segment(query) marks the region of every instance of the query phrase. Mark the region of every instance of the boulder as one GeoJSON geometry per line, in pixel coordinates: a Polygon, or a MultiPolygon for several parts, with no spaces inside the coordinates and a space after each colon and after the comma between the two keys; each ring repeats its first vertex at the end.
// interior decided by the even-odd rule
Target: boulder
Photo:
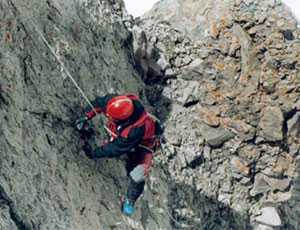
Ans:
{"type": "Polygon", "coordinates": [[[267,106],[262,112],[260,122],[259,121],[260,135],[267,141],[273,141],[271,142],[281,141],[283,138],[283,120],[284,122],[283,114],[280,108],[279,107],[275,107],[267,106]]]}
{"type": "Polygon", "coordinates": [[[210,146],[214,148],[216,148],[220,147],[226,142],[233,138],[234,138],[235,134],[230,131],[221,127],[217,128],[213,128],[205,124],[202,124],[200,130],[201,135],[203,136],[209,145],[210,146]]]}
{"type": "Polygon", "coordinates": [[[280,226],[282,224],[281,219],[276,209],[277,208],[271,207],[265,207],[261,209],[261,215],[255,218],[257,222],[262,224],[271,226],[276,227],[280,226]]]}
{"type": "Polygon", "coordinates": [[[254,184],[252,190],[250,191],[250,195],[253,196],[255,196],[262,193],[265,193],[271,190],[271,189],[268,183],[266,182],[265,177],[264,175],[259,173],[255,175],[254,184]]]}

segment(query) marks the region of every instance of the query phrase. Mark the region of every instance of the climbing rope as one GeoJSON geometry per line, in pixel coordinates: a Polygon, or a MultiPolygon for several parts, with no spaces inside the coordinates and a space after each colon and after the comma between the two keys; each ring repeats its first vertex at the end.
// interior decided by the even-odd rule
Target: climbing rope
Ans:
{"type": "MultiPolygon", "coordinates": [[[[33,22],[30,18],[25,19],[27,20],[23,21],[28,23],[33,27],[35,31],[43,41],[52,54],[60,65],[63,70],[69,78],[80,93],[85,100],[95,113],[96,114],[98,113],[97,112],[95,108],[92,104],[91,102],[83,91],[73,77],[68,69],[64,64],[63,62],[55,52],[54,50],[48,41],[42,33],[33,22]]],[[[167,208],[166,212],[169,217],[174,223],[182,228],[187,228],[196,227],[196,225],[189,225],[181,223],[172,216],[172,215],[167,208]]],[[[65,226],[60,224],[56,223],[56,226],[63,229],[65,228],[65,226]]],[[[16,4],[14,4],[15,8],[21,16],[22,17],[21,11],[18,9],[16,4]]],[[[116,226],[117,225],[121,224],[121,222],[117,222],[116,226]]],[[[103,214],[99,216],[102,216],[107,214],[103,214]]],[[[153,118],[158,119],[155,117],[151,117],[153,118]]],[[[0,88],[1,92],[2,88],[0,88]]],[[[168,151],[170,151],[168,147],[168,151]]],[[[144,147],[146,146],[141,146],[144,147]]]]}
{"type": "MultiPolygon", "coordinates": [[[[67,68],[64,64],[60,59],[53,49],[48,41],[42,33],[35,25],[31,19],[32,18],[27,18],[23,17],[26,19],[24,22],[31,24],[35,31],[43,41],[47,47],[53,55],[58,63],[59,63],[62,69],[67,75],[70,79],[74,85],[81,94],[93,111],[97,114],[97,112],[95,108],[92,104],[91,102],[80,87],[79,86],[67,68]]],[[[20,15],[22,19],[23,18],[21,11],[20,11],[15,3],[13,4],[20,15]]]]}
{"type": "Polygon", "coordinates": [[[44,42],[58,62],[67,75],[71,80],[75,86],[79,91],[88,104],[93,110],[95,113],[96,115],[97,113],[97,112],[95,108],[90,101],[83,91],[79,86],[75,80],[72,76],[71,74],[64,64],[59,58],[47,40],[37,27],[32,23],[33,27],[40,37],[44,42]]]}

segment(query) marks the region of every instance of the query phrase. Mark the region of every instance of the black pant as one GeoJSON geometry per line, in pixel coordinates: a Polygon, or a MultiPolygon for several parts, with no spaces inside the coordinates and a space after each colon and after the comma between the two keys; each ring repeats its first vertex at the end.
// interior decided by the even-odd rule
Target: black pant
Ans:
{"type": "Polygon", "coordinates": [[[150,152],[144,150],[140,148],[136,151],[129,154],[128,153],[128,157],[126,165],[127,176],[128,176],[130,180],[129,185],[127,191],[127,198],[132,201],[135,202],[140,196],[143,192],[144,191],[145,181],[139,182],[138,183],[133,180],[130,175],[129,175],[132,170],[139,165],[143,164],[143,165],[145,169],[145,175],[147,175],[152,165],[152,153],[148,153],[150,152]]]}

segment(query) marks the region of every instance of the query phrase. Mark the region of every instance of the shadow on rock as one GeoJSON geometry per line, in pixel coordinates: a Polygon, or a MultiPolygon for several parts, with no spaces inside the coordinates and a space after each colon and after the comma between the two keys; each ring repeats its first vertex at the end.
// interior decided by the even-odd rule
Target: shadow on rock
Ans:
{"type": "Polygon", "coordinates": [[[133,66],[145,84],[145,95],[147,99],[154,111],[150,111],[160,119],[162,123],[166,121],[170,113],[171,107],[171,100],[164,96],[163,97],[163,92],[164,88],[167,84],[168,79],[176,77],[174,73],[169,74],[170,68],[169,64],[166,60],[163,54],[147,40],[145,32],[138,27],[132,27],[133,41],[134,62],[133,66]]]}
{"type": "Polygon", "coordinates": [[[291,230],[295,230],[300,229],[300,223],[299,219],[300,215],[300,167],[299,165],[297,171],[298,177],[295,179],[294,184],[294,189],[293,194],[290,200],[282,205],[280,208],[281,214],[285,214],[283,219],[284,221],[282,228],[283,229],[291,230]]]}
{"type": "Polygon", "coordinates": [[[246,214],[242,215],[225,204],[207,196],[202,194],[198,191],[191,187],[187,185],[173,183],[170,186],[170,192],[168,198],[168,204],[170,217],[170,221],[174,229],[209,230],[218,230],[222,229],[231,230],[248,230],[252,229],[249,219],[246,214]]]}

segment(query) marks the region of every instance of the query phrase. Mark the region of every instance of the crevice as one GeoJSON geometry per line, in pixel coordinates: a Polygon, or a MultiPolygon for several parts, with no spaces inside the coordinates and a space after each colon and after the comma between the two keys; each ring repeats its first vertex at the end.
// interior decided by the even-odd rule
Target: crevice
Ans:
{"type": "Polygon", "coordinates": [[[290,152],[290,150],[288,142],[288,121],[294,117],[298,111],[297,108],[294,108],[294,109],[290,111],[285,114],[284,115],[284,119],[283,128],[282,126],[283,139],[280,145],[280,148],[285,151],[290,152]]]}
{"type": "Polygon", "coordinates": [[[11,199],[9,197],[2,186],[0,184],[0,199],[3,203],[3,204],[8,206],[9,208],[9,213],[12,220],[15,224],[19,230],[31,230],[31,227],[23,221],[21,217],[18,213],[16,209],[15,205],[11,199]]]}
{"type": "Polygon", "coordinates": [[[0,90],[0,107],[1,109],[3,104],[6,106],[10,105],[9,104],[9,103],[2,94],[1,87],[0,90]]]}
{"type": "Polygon", "coordinates": [[[191,101],[185,104],[184,105],[185,108],[191,107],[199,103],[199,100],[193,100],[195,101],[191,101]]]}
{"type": "Polygon", "coordinates": [[[30,60],[30,56],[29,55],[25,57],[25,59],[24,57],[22,62],[23,66],[24,80],[24,81],[27,86],[30,85],[34,85],[33,82],[29,76],[28,67],[27,61],[30,60]]]}
{"type": "Polygon", "coordinates": [[[51,0],[47,0],[46,3],[47,4],[49,9],[53,9],[58,15],[62,16],[61,12],[58,10],[58,8],[53,5],[54,4],[49,1],[51,0]]]}
{"type": "Polygon", "coordinates": [[[205,162],[205,157],[204,159],[203,155],[202,155],[198,157],[189,163],[187,167],[190,168],[195,169],[201,165],[205,162]]]}
{"type": "Polygon", "coordinates": [[[11,6],[13,10],[13,14],[16,16],[17,16],[18,10],[14,3],[10,0],[8,0],[8,2],[11,6]]]}

